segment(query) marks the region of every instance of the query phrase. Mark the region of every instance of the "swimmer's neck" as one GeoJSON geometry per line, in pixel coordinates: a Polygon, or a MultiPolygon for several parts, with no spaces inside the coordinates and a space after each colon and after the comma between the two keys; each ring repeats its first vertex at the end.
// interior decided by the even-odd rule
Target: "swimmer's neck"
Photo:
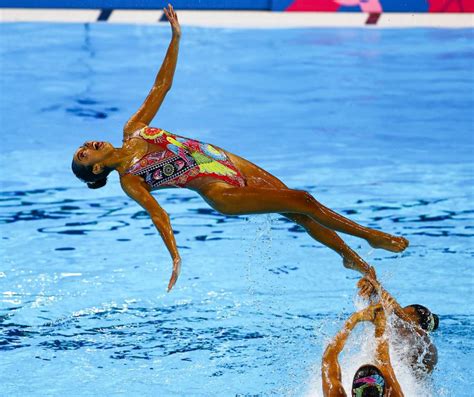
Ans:
{"type": "Polygon", "coordinates": [[[111,151],[103,161],[103,165],[108,168],[113,169],[119,172],[121,172],[129,167],[130,162],[134,161],[135,157],[137,156],[137,152],[131,150],[125,146],[126,147],[115,148],[111,151]]]}

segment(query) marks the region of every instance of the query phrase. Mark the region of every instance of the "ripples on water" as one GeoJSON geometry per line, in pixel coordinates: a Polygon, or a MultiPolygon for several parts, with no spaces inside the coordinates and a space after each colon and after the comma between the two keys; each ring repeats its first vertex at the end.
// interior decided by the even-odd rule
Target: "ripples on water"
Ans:
{"type": "MultiPolygon", "coordinates": [[[[240,241],[235,228],[252,228],[253,237],[247,246],[247,254],[265,265],[256,275],[252,266],[247,269],[247,280],[239,280],[253,298],[243,299],[223,290],[205,292],[200,298],[175,302],[152,303],[154,296],[145,291],[145,300],[133,291],[117,295],[118,300],[88,307],[76,301],[84,298],[105,281],[103,277],[94,276],[94,267],[87,264],[86,258],[76,258],[78,267],[70,270],[53,265],[53,272],[44,269],[26,274],[14,260],[14,252],[6,255],[6,272],[0,274],[12,290],[3,292],[3,307],[0,317],[1,336],[0,351],[24,350],[37,360],[53,361],[60,352],[81,351],[103,351],[105,362],[149,362],[148,369],[163,371],[163,364],[173,356],[183,363],[193,363],[198,356],[206,355],[207,376],[214,378],[233,373],[241,376],[261,365],[277,365],[281,358],[275,356],[275,350],[285,358],[284,348],[306,339],[309,344],[301,354],[307,358],[308,352],[328,340],[352,309],[349,304],[338,317],[326,312],[298,313],[282,312],[277,299],[265,304],[265,282],[258,278],[261,273],[269,273],[276,277],[287,277],[299,269],[300,265],[289,265],[272,260],[272,235],[284,234],[293,237],[294,244],[309,249],[317,247],[308,240],[300,227],[276,216],[258,221],[255,229],[246,217],[223,216],[208,208],[198,196],[171,192],[159,199],[163,206],[180,208],[170,214],[179,239],[180,230],[184,230],[187,237],[180,247],[182,251],[222,240],[234,244],[240,241]],[[69,287],[64,280],[81,280],[84,286],[69,287]],[[76,310],[70,312],[67,308],[75,299],[76,310]],[[14,285],[15,280],[30,285],[14,285]],[[250,323],[244,318],[261,320],[250,323]]],[[[156,244],[158,236],[147,215],[125,197],[111,197],[95,200],[77,198],[76,189],[55,188],[4,192],[0,194],[1,222],[6,225],[23,227],[3,236],[5,248],[18,246],[18,234],[32,233],[53,236],[51,249],[65,256],[66,263],[79,247],[73,245],[88,239],[88,244],[105,237],[109,243],[114,240],[119,244],[133,243],[150,236],[156,244]],[[113,240],[111,234],[120,233],[113,240]]],[[[454,207],[447,199],[419,200],[401,205],[359,200],[349,209],[338,209],[349,216],[361,216],[370,222],[389,222],[401,224],[406,236],[472,237],[472,229],[462,225],[471,219],[473,211],[463,209],[456,211],[445,209],[454,207]]],[[[473,332],[472,316],[441,315],[441,328],[435,337],[438,344],[456,343],[473,332]]],[[[349,352],[343,362],[344,373],[351,373],[370,356],[371,342],[359,332],[364,342],[360,351],[354,341],[348,347],[349,352]]],[[[431,387],[412,378],[403,363],[394,359],[402,383],[408,395],[429,396],[431,387]]],[[[320,377],[309,376],[309,396],[320,396],[320,377]]],[[[201,283],[200,276],[180,278],[179,283],[184,289],[201,283]]],[[[307,387],[291,385],[281,393],[303,392],[307,387]]],[[[473,344],[471,339],[463,343],[463,353],[472,354],[473,344]]],[[[433,395],[450,395],[441,385],[433,395]]],[[[442,254],[456,253],[455,248],[443,248],[442,254]]],[[[122,289],[120,279],[114,279],[115,288],[122,289]]],[[[203,251],[205,262],[213,253],[203,251]]],[[[106,366],[103,362],[96,365],[96,370],[106,366]]],[[[317,360],[315,374],[319,373],[317,360]]]]}
{"type": "MultiPolygon", "coordinates": [[[[0,215],[2,262],[0,266],[0,394],[15,396],[113,395],[168,396],[320,396],[319,370],[323,347],[354,309],[356,274],[343,268],[337,255],[308,238],[301,228],[277,216],[225,217],[208,208],[197,195],[183,191],[157,192],[157,199],[170,214],[183,261],[183,271],[172,294],[164,292],[171,269],[169,257],[147,215],[112,185],[93,193],[71,180],[70,159],[73,148],[90,138],[120,142],[117,134],[149,85],[156,68],[149,54],[164,53],[169,31],[161,27],[100,24],[2,24],[2,92],[9,92],[8,101],[1,101],[2,132],[0,215]]],[[[440,314],[441,326],[434,336],[440,355],[432,386],[412,381],[399,361],[395,365],[408,397],[421,395],[468,397],[471,391],[474,344],[472,300],[473,217],[472,186],[472,94],[472,31],[423,29],[398,30],[328,29],[261,31],[186,28],[174,87],[160,112],[158,126],[220,145],[257,162],[292,186],[308,190],[334,209],[366,225],[409,237],[411,245],[402,255],[372,250],[357,238],[344,237],[361,255],[376,266],[380,278],[401,304],[422,303],[440,314]]],[[[359,351],[358,344],[351,345],[343,363],[345,376],[369,356],[370,342],[359,351]]]]}
{"type": "MultiPolygon", "coordinates": [[[[128,226],[136,219],[149,219],[146,211],[133,211],[127,216],[131,202],[127,197],[112,197],[91,202],[89,201],[56,197],[72,195],[67,188],[58,188],[41,190],[0,192],[0,222],[4,224],[26,221],[59,220],[77,220],[83,217],[96,220],[85,222],[61,222],[59,226],[36,228],[39,233],[78,234],[83,235],[98,231],[111,231],[128,226]]],[[[356,201],[357,209],[341,209],[341,213],[349,217],[361,213],[370,214],[366,217],[371,222],[388,221],[402,224],[406,236],[413,235],[459,237],[474,237],[474,226],[463,224],[474,220],[474,209],[460,209],[456,211],[448,208],[456,207],[449,198],[428,200],[422,199],[410,203],[382,205],[377,199],[366,202],[360,200],[356,201]],[[400,215],[396,213],[406,208],[416,208],[416,215],[400,215]]],[[[207,220],[212,220],[206,225],[210,227],[226,222],[238,221],[245,218],[225,216],[208,207],[201,208],[196,206],[183,214],[172,215],[174,219],[197,219],[200,224],[207,220]]],[[[204,204],[198,196],[186,196],[169,194],[163,202],[165,204],[187,203],[204,204]]],[[[295,233],[305,233],[302,228],[281,217],[279,223],[289,223],[288,231],[295,233]]],[[[203,242],[209,238],[220,239],[225,237],[203,235],[195,237],[203,242]]],[[[311,186],[304,186],[302,189],[311,191],[311,186]]],[[[214,234],[223,231],[213,230],[214,234]]],[[[455,253],[446,248],[446,252],[455,253]]]]}

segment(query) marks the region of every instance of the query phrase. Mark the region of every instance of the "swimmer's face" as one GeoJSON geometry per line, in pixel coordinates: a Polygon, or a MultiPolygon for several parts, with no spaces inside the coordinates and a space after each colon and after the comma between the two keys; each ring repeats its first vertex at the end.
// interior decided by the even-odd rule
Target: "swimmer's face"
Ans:
{"type": "Polygon", "coordinates": [[[104,160],[115,148],[111,144],[107,142],[95,141],[86,141],[82,146],[78,148],[74,154],[73,159],[76,163],[86,166],[90,166],[100,162],[104,160]]]}

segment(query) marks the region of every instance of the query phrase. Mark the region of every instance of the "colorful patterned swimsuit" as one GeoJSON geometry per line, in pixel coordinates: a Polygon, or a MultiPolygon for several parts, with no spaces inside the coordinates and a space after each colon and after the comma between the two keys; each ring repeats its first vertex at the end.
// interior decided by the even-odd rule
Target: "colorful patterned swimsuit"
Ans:
{"type": "Polygon", "coordinates": [[[139,137],[152,144],[159,146],[162,150],[148,153],[128,169],[125,174],[140,175],[152,189],[168,187],[184,187],[195,178],[206,176],[221,180],[229,184],[240,187],[245,186],[245,179],[224,152],[208,144],[182,137],[157,128],[145,127],[133,134],[133,137],[139,137]]]}

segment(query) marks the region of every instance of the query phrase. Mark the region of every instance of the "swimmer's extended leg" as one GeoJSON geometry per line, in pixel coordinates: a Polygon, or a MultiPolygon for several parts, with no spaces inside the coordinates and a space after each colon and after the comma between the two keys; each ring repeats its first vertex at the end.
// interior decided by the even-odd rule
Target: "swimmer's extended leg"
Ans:
{"type": "Polygon", "coordinates": [[[223,184],[215,183],[201,190],[201,194],[212,207],[225,214],[235,215],[265,213],[293,213],[307,215],[317,222],[329,229],[356,236],[364,239],[375,248],[380,248],[395,252],[402,252],[408,245],[408,240],[379,231],[362,226],[322,205],[312,195],[305,191],[289,189],[279,189],[251,187],[238,188],[223,184]]]}
{"type": "Polygon", "coordinates": [[[330,248],[339,254],[343,259],[343,263],[345,267],[353,269],[363,274],[368,272],[370,266],[354,251],[341,239],[337,233],[323,226],[308,216],[299,214],[295,214],[283,213],[282,215],[303,227],[312,238],[330,248]]]}

